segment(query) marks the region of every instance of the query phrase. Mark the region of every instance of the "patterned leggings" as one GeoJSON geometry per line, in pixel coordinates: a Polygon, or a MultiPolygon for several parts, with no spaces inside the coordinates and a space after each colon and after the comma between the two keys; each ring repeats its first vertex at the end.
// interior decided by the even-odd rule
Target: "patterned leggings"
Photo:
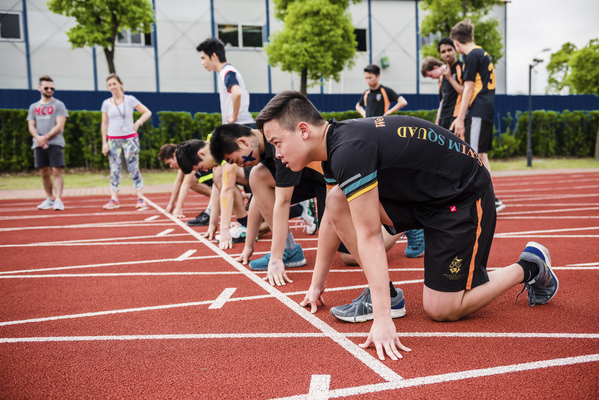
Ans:
{"type": "Polygon", "coordinates": [[[112,191],[118,191],[120,185],[121,165],[122,161],[121,154],[123,151],[126,161],[128,170],[131,176],[135,189],[139,190],[143,188],[143,180],[139,170],[139,154],[140,150],[139,139],[137,136],[132,138],[124,139],[109,139],[107,143],[109,148],[109,160],[111,176],[110,179],[110,184],[112,191]]]}

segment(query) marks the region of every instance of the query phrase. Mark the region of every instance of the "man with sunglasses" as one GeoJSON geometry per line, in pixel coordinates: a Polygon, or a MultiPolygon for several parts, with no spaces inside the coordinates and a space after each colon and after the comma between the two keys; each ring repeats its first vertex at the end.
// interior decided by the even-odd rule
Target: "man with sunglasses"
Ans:
{"type": "Polygon", "coordinates": [[[33,144],[35,168],[39,168],[47,198],[36,208],[43,209],[65,210],[62,202],[64,157],[63,150],[65,143],[63,132],[68,112],[63,102],[53,98],[54,90],[53,80],[48,75],[40,77],[38,89],[41,93],[41,99],[30,106],[27,118],[29,131],[33,138],[33,144]]]}

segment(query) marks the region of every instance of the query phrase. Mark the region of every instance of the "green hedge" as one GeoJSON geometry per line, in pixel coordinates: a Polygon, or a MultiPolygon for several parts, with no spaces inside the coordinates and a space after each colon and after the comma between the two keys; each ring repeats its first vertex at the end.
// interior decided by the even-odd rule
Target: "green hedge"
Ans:
{"type": "MultiPolygon", "coordinates": [[[[565,111],[561,113],[550,111],[534,111],[532,132],[533,154],[537,157],[567,156],[572,157],[593,157],[599,124],[599,111],[565,111]]],[[[186,112],[158,112],[159,120],[158,126],[154,127],[149,123],[144,124],[139,131],[141,144],[140,163],[142,168],[164,168],[157,159],[158,149],[165,143],[178,143],[192,138],[203,139],[217,126],[221,124],[221,114],[197,113],[193,116],[186,112]]],[[[92,170],[108,169],[108,159],[102,155],[101,136],[101,111],[70,111],[66,124],[64,134],[67,145],[64,150],[66,166],[74,168],[84,168],[92,170]]],[[[27,110],[0,109],[0,172],[16,172],[33,169],[32,139],[27,128],[27,110]]],[[[515,116],[518,121],[515,131],[510,131],[513,119],[509,113],[504,120],[507,131],[500,135],[496,133],[493,150],[488,154],[492,158],[508,158],[526,155],[528,124],[528,113],[519,113],[515,116]]],[[[434,122],[436,110],[421,110],[397,112],[401,115],[410,115],[434,122]]],[[[360,118],[359,114],[355,111],[323,113],[324,118],[340,120],[360,118]]]]}

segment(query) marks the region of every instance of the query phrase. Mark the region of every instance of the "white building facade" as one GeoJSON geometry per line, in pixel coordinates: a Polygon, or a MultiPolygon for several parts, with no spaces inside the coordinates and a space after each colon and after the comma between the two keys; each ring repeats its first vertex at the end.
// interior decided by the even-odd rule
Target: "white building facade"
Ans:
{"type": "MultiPolygon", "coordinates": [[[[282,29],[282,22],[275,18],[273,2],[266,0],[153,0],[156,22],[153,34],[142,35],[122,31],[115,52],[115,67],[127,90],[151,92],[184,92],[211,93],[216,91],[214,74],[206,71],[201,65],[197,45],[209,36],[220,36],[227,44],[227,61],[240,70],[250,93],[276,93],[283,90],[299,90],[300,82],[299,75],[283,71],[277,67],[270,67],[263,46],[269,34],[282,29]]],[[[61,90],[105,90],[105,78],[109,74],[102,47],[72,49],[65,32],[76,23],[73,19],[54,14],[47,9],[46,0],[0,0],[0,89],[28,89],[36,87],[38,78],[43,75],[50,75],[61,90]]],[[[309,93],[343,94],[360,93],[366,89],[362,69],[370,63],[381,65],[381,58],[386,59],[389,65],[381,70],[381,82],[401,94],[437,93],[437,82],[420,77],[420,49],[419,22],[424,16],[415,0],[363,0],[349,8],[359,44],[354,66],[343,71],[339,83],[328,79],[308,89],[309,93]]],[[[506,57],[496,62],[497,94],[505,93],[505,73],[506,57]]],[[[494,16],[505,33],[505,5],[494,8],[494,16]]]]}

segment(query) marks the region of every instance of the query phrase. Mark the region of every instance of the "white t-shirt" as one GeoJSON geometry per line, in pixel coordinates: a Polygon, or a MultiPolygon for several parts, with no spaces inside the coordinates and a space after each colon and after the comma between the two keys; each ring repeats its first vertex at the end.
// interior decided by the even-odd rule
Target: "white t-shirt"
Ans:
{"type": "Polygon", "coordinates": [[[101,111],[107,113],[108,119],[108,123],[107,138],[119,138],[130,137],[138,133],[133,128],[133,112],[135,108],[141,102],[134,96],[125,94],[123,103],[115,106],[111,98],[105,100],[102,104],[101,111]]]}
{"type": "Polygon", "coordinates": [[[226,84],[226,77],[228,73],[234,73],[238,84],[241,89],[241,102],[238,115],[238,119],[234,123],[243,124],[250,124],[254,122],[253,118],[249,111],[249,94],[246,89],[245,84],[241,75],[236,69],[229,64],[226,64],[219,73],[219,87],[221,111],[223,124],[227,124],[227,116],[233,113],[233,107],[231,95],[226,84]]]}

